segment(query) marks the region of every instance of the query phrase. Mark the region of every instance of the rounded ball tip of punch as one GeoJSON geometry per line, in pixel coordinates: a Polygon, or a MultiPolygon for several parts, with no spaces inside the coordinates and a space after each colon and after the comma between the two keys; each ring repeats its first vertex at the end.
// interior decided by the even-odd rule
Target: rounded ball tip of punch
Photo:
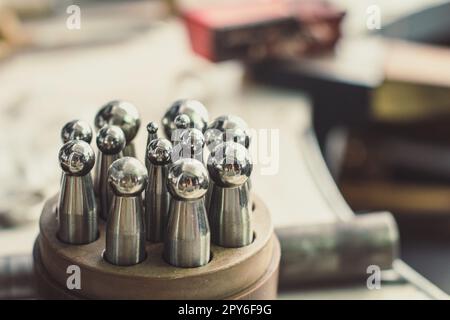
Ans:
{"type": "Polygon", "coordinates": [[[93,150],[90,145],[86,142],[82,140],[70,140],[64,144],[61,148],[59,152],[59,159],[60,165],[64,172],[70,175],[83,176],[89,173],[93,167],[95,162],[95,155],[93,150]]]}
{"type": "Polygon", "coordinates": [[[136,135],[139,129],[140,125],[140,117],[136,107],[132,103],[125,101],[115,100],[108,103],[99,110],[95,118],[95,125],[98,130],[107,124],[119,126],[121,128],[125,135],[127,142],[132,141],[136,135]]]}
{"type": "Polygon", "coordinates": [[[147,128],[147,132],[150,134],[154,134],[158,132],[159,127],[157,123],[152,121],[153,122],[149,122],[146,128],[147,128]]]}
{"type": "Polygon", "coordinates": [[[206,143],[211,152],[215,147],[223,142],[228,142],[232,141],[240,144],[247,148],[249,148],[251,137],[249,132],[247,123],[241,118],[237,116],[233,115],[224,115],[216,118],[208,127],[205,133],[206,143]]]}
{"type": "Polygon", "coordinates": [[[171,163],[172,151],[172,145],[170,141],[162,138],[158,138],[150,142],[148,149],[148,153],[147,156],[151,163],[158,165],[163,165],[171,163]]]}
{"type": "Polygon", "coordinates": [[[61,137],[63,144],[71,140],[82,140],[88,143],[91,143],[92,137],[92,130],[90,126],[87,122],[80,120],[73,120],[64,125],[61,131],[61,137]]]}
{"type": "Polygon", "coordinates": [[[171,167],[169,171],[167,183],[168,189],[173,197],[184,200],[191,200],[198,199],[205,195],[208,189],[209,181],[208,172],[202,163],[196,159],[184,158],[175,162],[171,167]]]}
{"type": "Polygon", "coordinates": [[[186,130],[182,133],[180,139],[183,146],[189,147],[194,153],[201,152],[205,144],[205,139],[203,134],[200,130],[193,128],[186,130]]]}
{"type": "Polygon", "coordinates": [[[146,187],[148,177],[146,168],[138,159],[131,157],[124,157],[114,161],[108,169],[108,181],[114,193],[121,196],[132,196],[140,194],[146,187]]]}
{"type": "Polygon", "coordinates": [[[181,114],[184,114],[188,116],[190,120],[190,127],[198,129],[204,132],[206,129],[209,118],[208,112],[204,105],[200,102],[196,100],[188,99],[182,99],[174,102],[167,111],[163,117],[162,122],[164,130],[166,137],[171,138],[172,131],[177,128],[174,122],[176,117],[181,114]]]}
{"type": "Polygon", "coordinates": [[[185,114],[179,114],[179,115],[175,117],[174,122],[176,129],[186,129],[190,127],[190,123],[191,121],[189,117],[185,114]]]}
{"type": "Polygon", "coordinates": [[[235,115],[223,115],[218,117],[212,122],[210,126],[215,128],[224,130],[229,129],[233,129],[240,128],[244,129],[248,128],[248,126],[246,122],[240,117],[235,115]]]}
{"type": "Polygon", "coordinates": [[[106,125],[98,131],[96,142],[99,149],[102,153],[106,154],[110,154],[112,155],[120,153],[124,148],[126,144],[125,136],[122,130],[118,126],[106,125]]]}
{"type": "Polygon", "coordinates": [[[247,123],[241,118],[239,116],[231,115],[223,115],[216,118],[208,125],[208,129],[216,129],[221,131],[224,132],[227,130],[236,129],[247,129],[248,127],[247,123]]]}
{"type": "Polygon", "coordinates": [[[223,187],[235,187],[240,186],[245,183],[251,174],[253,167],[251,159],[248,150],[240,144],[233,142],[226,142],[217,146],[210,155],[207,166],[210,175],[214,182],[223,187]]]}

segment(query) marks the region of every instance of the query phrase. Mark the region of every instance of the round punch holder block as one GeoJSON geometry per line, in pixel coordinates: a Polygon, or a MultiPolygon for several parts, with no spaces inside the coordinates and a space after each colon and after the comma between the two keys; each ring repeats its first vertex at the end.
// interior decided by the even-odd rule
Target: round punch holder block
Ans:
{"type": "Polygon", "coordinates": [[[34,247],[35,272],[39,291],[43,298],[64,299],[275,299],[277,294],[278,270],[280,259],[280,249],[267,208],[259,198],[253,195],[254,207],[252,215],[255,239],[252,244],[241,248],[224,248],[211,244],[211,260],[207,265],[196,268],[178,268],[167,263],[163,258],[163,243],[146,243],[147,257],[141,264],[125,267],[112,265],[103,259],[102,255],[105,245],[105,222],[99,223],[99,238],[90,244],[82,245],[72,245],[61,242],[56,236],[57,228],[56,214],[54,210],[57,200],[56,196],[46,202],[40,220],[40,233],[34,247]],[[79,266],[81,289],[67,289],[67,281],[71,275],[67,268],[72,265],[79,266]]]}

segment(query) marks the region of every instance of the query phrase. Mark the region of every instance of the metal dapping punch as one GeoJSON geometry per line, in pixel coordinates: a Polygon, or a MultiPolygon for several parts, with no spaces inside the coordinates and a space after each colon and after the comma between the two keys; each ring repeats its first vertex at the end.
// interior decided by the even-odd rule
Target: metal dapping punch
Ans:
{"type": "Polygon", "coordinates": [[[114,193],[113,202],[108,219],[106,229],[106,246],[104,254],[104,258],[112,264],[124,266],[137,264],[143,261],[146,257],[145,248],[145,237],[144,216],[142,198],[141,194],[145,189],[147,182],[147,172],[145,166],[136,159],[131,157],[123,157],[113,162],[108,171],[108,181],[114,193]]]}
{"type": "Polygon", "coordinates": [[[107,220],[111,204],[113,200],[113,194],[108,182],[108,170],[111,164],[122,156],[122,152],[126,143],[125,136],[122,130],[118,126],[106,125],[98,131],[96,142],[99,150],[97,160],[97,164],[94,185],[99,201],[99,215],[105,220],[107,220]]]}
{"type": "Polygon", "coordinates": [[[164,256],[167,262],[178,267],[197,267],[205,265],[209,262],[210,256],[210,232],[206,210],[204,204],[204,196],[208,188],[209,181],[208,172],[202,163],[197,160],[189,158],[185,158],[177,161],[170,167],[167,184],[171,196],[169,214],[169,219],[167,225],[167,231],[164,243],[164,256]]]}
{"type": "Polygon", "coordinates": [[[164,129],[165,134],[168,139],[171,139],[172,132],[176,127],[174,121],[177,116],[181,114],[184,114],[188,116],[190,120],[190,128],[196,128],[203,132],[205,131],[209,120],[208,112],[204,105],[200,102],[196,100],[188,99],[182,99],[174,102],[169,108],[163,117],[162,122],[164,129]]]}
{"type": "Polygon", "coordinates": [[[176,129],[172,130],[170,138],[174,146],[178,145],[181,141],[181,136],[184,131],[190,127],[190,123],[191,123],[190,119],[187,115],[183,114],[180,114],[175,117],[174,122],[175,128],[176,129]]]}
{"type": "Polygon", "coordinates": [[[63,172],[57,212],[58,218],[58,238],[62,241],[71,244],[84,244],[92,242],[97,239],[98,233],[97,206],[90,172],[94,165],[95,161],[95,155],[89,144],[81,140],[71,140],[63,145],[59,153],[59,161],[63,172]]]}
{"type": "Polygon", "coordinates": [[[368,277],[367,268],[372,265],[377,266],[382,270],[391,269],[394,261],[398,258],[399,248],[399,236],[397,226],[392,215],[388,212],[355,215],[341,195],[328,170],[322,156],[313,132],[311,130],[306,132],[302,146],[305,162],[320,194],[336,218],[335,222],[298,226],[290,226],[276,229],[282,248],[282,256],[280,266],[280,285],[285,286],[293,286],[303,283],[309,283],[338,281],[368,277]]]}
{"type": "MultiPolygon", "coordinates": [[[[84,121],[80,120],[74,120],[65,124],[61,130],[61,138],[63,145],[69,141],[74,140],[80,140],[84,141],[89,144],[91,143],[93,135],[92,129],[88,123],[84,121]]],[[[61,181],[62,183],[62,176],[61,181]]]]}
{"type": "Polygon", "coordinates": [[[101,129],[106,124],[119,126],[124,132],[126,140],[126,146],[123,152],[124,156],[130,156],[135,157],[136,155],[134,144],[132,142],[138,131],[141,123],[139,114],[136,107],[128,101],[115,100],[108,103],[101,108],[96,115],[95,120],[95,125],[97,129],[101,129]]]}
{"type": "Polygon", "coordinates": [[[145,214],[146,232],[147,240],[154,242],[159,242],[163,241],[164,235],[166,230],[169,211],[169,205],[170,195],[167,187],[168,167],[171,162],[172,150],[172,145],[167,139],[159,138],[150,142],[148,148],[148,152],[146,156],[150,164],[148,175],[149,179],[145,193],[145,214]]]}
{"type": "Polygon", "coordinates": [[[148,171],[150,167],[150,164],[147,156],[150,142],[158,138],[158,130],[159,128],[157,124],[157,123],[153,122],[153,121],[148,123],[147,128],[146,126],[148,136],[147,137],[145,159],[145,164],[147,168],[148,171]]]}
{"type": "Polygon", "coordinates": [[[219,145],[212,151],[208,160],[208,169],[210,176],[214,183],[211,195],[210,204],[208,208],[208,215],[211,228],[212,242],[220,246],[227,247],[241,247],[249,245],[253,239],[253,232],[251,220],[251,207],[249,191],[245,184],[251,173],[253,166],[247,149],[243,146],[234,142],[227,142],[219,145]]]}
{"type": "Polygon", "coordinates": [[[242,145],[248,149],[251,141],[251,137],[249,132],[247,123],[241,118],[237,116],[233,115],[224,115],[218,117],[211,122],[208,126],[205,132],[205,138],[207,147],[211,151],[218,145],[223,142],[227,142],[231,141],[236,142],[242,145]]]}

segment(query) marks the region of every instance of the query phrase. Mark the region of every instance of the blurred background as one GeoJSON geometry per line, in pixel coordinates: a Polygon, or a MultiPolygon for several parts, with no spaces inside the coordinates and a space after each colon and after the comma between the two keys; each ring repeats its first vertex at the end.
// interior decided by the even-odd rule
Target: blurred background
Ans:
{"type": "MultiPolygon", "coordinates": [[[[336,184],[352,209],[357,212],[388,210],[394,214],[400,229],[401,257],[438,287],[450,294],[450,60],[450,4],[446,1],[426,0],[353,0],[321,2],[317,1],[293,1],[293,11],[307,31],[278,39],[265,30],[260,32],[260,42],[251,43],[244,51],[233,48],[233,42],[223,35],[222,42],[201,42],[202,28],[219,35],[225,30],[244,29],[253,22],[249,17],[209,17],[207,9],[226,4],[239,12],[240,6],[254,8],[254,1],[172,0],[87,0],[73,1],[51,0],[0,0],[0,256],[30,253],[38,230],[38,220],[44,201],[58,191],[60,172],[57,160],[62,125],[71,120],[81,119],[92,123],[96,112],[105,103],[114,99],[130,100],[139,108],[143,124],[160,120],[171,102],[180,98],[197,98],[207,106],[211,119],[223,114],[236,114],[245,119],[252,129],[279,129],[278,159],[278,170],[272,175],[261,174],[264,163],[257,163],[252,178],[255,192],[267,203],[276,226],[323,223],[335,220],[311,176],[310,168],[304,163],[301,136],[310,126],[314,128],[320,148],[336,184]]],[[[147,133],[142,128],[136,139],[137,151],[143,160],[147,133]]]]}

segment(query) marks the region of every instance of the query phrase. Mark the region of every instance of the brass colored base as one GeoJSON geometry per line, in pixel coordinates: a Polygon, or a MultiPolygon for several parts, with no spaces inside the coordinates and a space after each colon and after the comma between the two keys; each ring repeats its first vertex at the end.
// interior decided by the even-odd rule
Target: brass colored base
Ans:
{"type": "Polygon", "coordinates": [[[278,240],[275,235],[268,211],[259,198],[254,197],[253,223],[255,234],[254,242],[250,245],[242,248],[227,248],[211,245],[212,260],[206,266],[195,268],[177,268],[166,263],[162,257],[162,244],[147,243],[147,259],[136,266],[124,267],[112,265],[101,258],[105,243],[105,224],[100,222],[100,237],[95,242],[85,245],[70,245],[60,242],[56,236],[57,224],[54,210],[57,197],[46,202],[40,221],[40,234],[36,242],[34,250],[35,270],[40,294],[43,298],[62,299],[273,299],[277,297],[278,269],[280,258],[280,248],[278,240]],[[71,274],[66,271],[71,264],[80,267],[81,289],[68,290],[66,283],[71,274]]]}

